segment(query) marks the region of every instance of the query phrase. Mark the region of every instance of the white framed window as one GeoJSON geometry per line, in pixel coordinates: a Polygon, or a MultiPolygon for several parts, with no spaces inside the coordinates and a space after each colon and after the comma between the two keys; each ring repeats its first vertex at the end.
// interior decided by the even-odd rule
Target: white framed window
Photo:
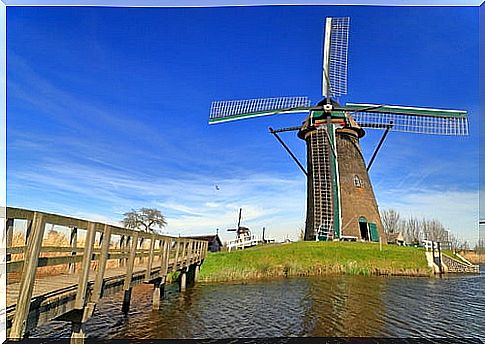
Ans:
{"type": "Polygon", "coordinates": [[[354,185],[355,187],[359,187],[359,188],[363,186],[363,183],[361,179],[358,175],[354,175],[353,179],[354,185]]]}

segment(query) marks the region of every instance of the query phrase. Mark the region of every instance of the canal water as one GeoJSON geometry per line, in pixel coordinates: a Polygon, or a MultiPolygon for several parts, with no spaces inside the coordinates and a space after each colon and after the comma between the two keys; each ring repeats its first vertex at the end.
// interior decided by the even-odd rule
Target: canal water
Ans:
{"type": "MultiPolygon", "coordinates": [[[[343,275],[285,279],[245,283],[205,284],[200,283],[179,294],[175,284],[167,286],[165,298],[159,311],[151,311],[152,285],[141,285],[134,288],[130,313],[126,317],[121,311],[122,293],[104,298],[86,327],[88,337],[111,339],[120,338],[154,339],[159,338],[235,338],[311,336],[354,337],[469,337],[485,339],[485,298],[484,289],[485,275],[484,266],[481,266],[481,275],[455,275],[439,278],[372,277],[343,275]]],[[[66,322],[53,322],[32,332],[30,337],[70,337],[70,328],[66,322]]]]}

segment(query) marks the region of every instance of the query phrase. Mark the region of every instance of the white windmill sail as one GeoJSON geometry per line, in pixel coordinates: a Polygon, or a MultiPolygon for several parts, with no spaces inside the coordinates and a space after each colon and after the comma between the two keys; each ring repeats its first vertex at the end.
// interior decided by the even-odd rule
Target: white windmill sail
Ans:
{"type": "Polygon", "coordinates": [[[323,54],[322,87],[322,95],[325,97],[336,97],[347,94],[347,73],[349,29],[350,25],[350,17],[344,17],[336,18],[328,17],[326,20],[323,54]]]}
{"type": "Polygon", "coordinates": [[[468,116],[467,111],[459,110],[429,108],[392,105],[362,104],[353,103],[347,103],[345,106],[345,111],[350,111],[352,116],[362,128],[383,129],[389,127],[392,123],[392,130],[394,131],[434,135],[468,136],[468,116]]]}
{"type": "Polygon", "coordinates": [[[309,97],[303,97],[281,97],[235,100],[218,101],[212,102],[209,119],[209,124],[213,124],[242,119],[273,115],[278,114],[305,112],[309,111],[310,103],[309,97]]]}

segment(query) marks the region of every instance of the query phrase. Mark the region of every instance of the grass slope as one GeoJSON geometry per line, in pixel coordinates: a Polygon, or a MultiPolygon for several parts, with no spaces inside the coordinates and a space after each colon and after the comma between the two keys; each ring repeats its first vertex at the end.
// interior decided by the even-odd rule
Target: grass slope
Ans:
{"type": "Polygon", "coordinates": [[[383,245],[380,252],[379,244],[369,243],[334,242],[298,242],[294,243],[257,246],[249,249],[230,252],[209,253],[201,267],[199,281],[216,282],[298,276],[303,276],[340,273],[367,275],[390,275],[429,276],[431,271],[427,264],[423,250],[411,247],[403,247],[392,245],[383,245]]]}

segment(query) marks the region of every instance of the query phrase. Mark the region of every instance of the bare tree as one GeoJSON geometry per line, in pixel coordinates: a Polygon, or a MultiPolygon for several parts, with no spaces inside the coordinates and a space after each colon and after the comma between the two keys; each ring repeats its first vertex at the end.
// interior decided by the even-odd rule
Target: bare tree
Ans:
{"type": "Polygon", "coordinates": [[[400,215],[396,210],[392,209],[387,209],[389,210],[383,210],[381,213],[381,217],[382,223],[384,227],[384,231],[387,233],[391,233],[398,232],[400,229],[400,215]]]}
{"type": "Polygon", "coordinates": [[[298,241],[304,241],[305,239],[305,231],[303,226],[300,226],[298,230],[298,241]]]}
{"type": "Polygon", "coordinates": [[[443,242],[449,241],[448,232],[445,228],[440,221],[434,219],[430,220],[422,219],[422,230],[424,237],[428,240],[443,242]]]}
{"type": "MultiPolygon", "coordinates": [[[[439,220],[435,219],[417,218],[412,216],[408,218],[402,218],[396,210],[392,209],[382,210],[380,215],[385,232],[390,233],[401,232],[406,242],[414,244],[418,244],[422,239],[436,241],[444,243],[445,242],[451,243],[451,249],[456,250],[470,248],[470,244],[467,242],[462,240],[446,229],[444,225],[439,220]]],[[[483,238],[482,240],[482,251],[483,249],[483,238]]]]}
{"type": "Polygon", "coordinates": [[[450,233],[448,239],[451,243],[451,247],[454,252],[461,249],[461,248],[463,244],[462,240],[457,236],[452,233],[450,233]]]}
{"type": "Polygon", "coordinates": [[[406,220],[404,228],[404,236],[407,242],[410,242],[414,244],[418,244],[420,240],[421,234],[420,226],[420,222],[417,218],[413,217],[411,217],[406,220]]]}
{"type": "Polygon", "coordinates": [[[475,250],[477,254],[481,255],[485,254],[485,240],[480,238],[475,246],[475,250]]]}
{"type": "Polygon", "coordinates": [[[142,230],[148,232],[153,232],[155,228],[153,227],[163,228],[167,223],[165,218],[159,210],[150,208],[142,208],[138,210],[132,210],[123,214],[124,217],[122,221],[123,224],[126,228],[142,230]]]}

